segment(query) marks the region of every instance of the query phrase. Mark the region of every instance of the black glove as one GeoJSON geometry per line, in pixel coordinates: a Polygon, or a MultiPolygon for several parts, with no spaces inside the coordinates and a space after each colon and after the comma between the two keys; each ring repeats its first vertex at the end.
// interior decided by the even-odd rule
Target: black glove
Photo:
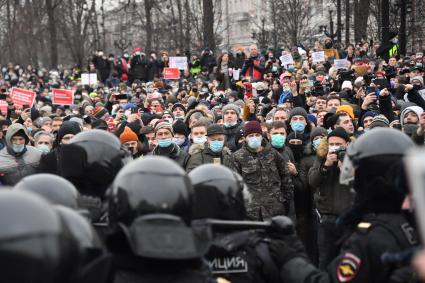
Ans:
{"type": "Polygon", "coordinates": [[[269,242],[269,249],[271,256],[273,260],[279,268],[280,268],[289,261],[294,258],[298,256],[297,252],[283,240],[281,239],[274,239],[269,242]]]}

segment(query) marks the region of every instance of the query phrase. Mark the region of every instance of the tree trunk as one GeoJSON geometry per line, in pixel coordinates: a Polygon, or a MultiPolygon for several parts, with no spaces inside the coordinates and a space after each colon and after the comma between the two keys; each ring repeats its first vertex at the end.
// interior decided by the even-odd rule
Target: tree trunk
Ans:
{"type": "Polygon", "coordinates": [[[179,34],[178,43],[178,48],[182,49],[184,46],[184,42],[185,40],[183,32],[183,16],[182,5],[181,0],[177,0],[178,16],[178,36],[179,34]]]}
{"type": "Polygon", "coordinates": [[[370,10],[370,0],[355,0],[354,7],[355,7],[354,16],[354,28],[355,26],[354,33],[355,41],[357,42],[363,39],[367,39],[367,24],[369,16],[370,10]]]}
{"type": "Polygon", "coordinates": [[[213,1],[211,0],[203,0],[203,38],[204,48],[208,48],[212,50],[212,51],[216,51],[216,47],[214,35],[214,18],[213,1]]]}
{"type": "Polygon", "coordinates": [[[53,5],[52,0],[46,0],[45,5],[46,3],[46,7],[48,19],[48,29],[50,40],[49,39],[50,59],[50,67],[55,69],[58,65],[58,45],[57,32],[55,20],[55,10],[53,5]]]}
{"type": "Polygon", "coordinates": [[[350,0],[346,0],[345,3],[345,32],[346,30],[345,37],[345,45],[347,46],[350,42],[350,0]]]}
{"type": "Polygon", "coordinates": [[[190,9],[189,0],[185,0],[184,8],[186,13],[185,18],[185,42],[184,40],[186,50],[190,50],[190,35],[191,29],[190,25],[191,21],[190,9]]]}
{"type": "Polygon", "coordinates": [[[152,15],[153,1],[155,0],[145,0],[145,4],[144,9],[145,7],[146,25],[146,52],[151,52],[152,50],[152,36],[153,28],[152,15]]]}

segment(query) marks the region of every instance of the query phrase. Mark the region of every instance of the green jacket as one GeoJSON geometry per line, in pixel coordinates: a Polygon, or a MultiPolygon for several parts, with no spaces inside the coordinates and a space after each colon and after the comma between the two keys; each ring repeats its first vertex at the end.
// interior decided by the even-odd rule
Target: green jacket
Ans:
{"type": "Polygon", "coordinates": [[[220,158],[220,164],[225,165],[229,163],[231,151],[228,148],[224,147],[222,151],[218,153],[213,152],[207,145],[208,144],[203,145],[193,144],[189,149],[189,153],[190,157],[187,164],[186,169],[188,173],[195,168],[200,165],[205,164],[214,163],[214,158],[220,158]]]}

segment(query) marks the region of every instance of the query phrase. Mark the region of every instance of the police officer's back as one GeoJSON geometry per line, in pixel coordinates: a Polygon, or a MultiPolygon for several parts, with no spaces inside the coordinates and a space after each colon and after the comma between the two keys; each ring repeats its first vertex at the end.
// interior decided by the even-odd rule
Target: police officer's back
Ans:
{"type": "MultiPolygon", "coordinates": [[[[222,277],[233,283],[246,282],[279,282],[277,266],[273,262],[268,249],[265,231],[255,230],[240,231],[213,231],[214,238],[210,249],[206,257],[212,270],[213,274],[216,278],[222,277]]],[[[195,192],[194,219],[204,219],[206,218],[224,220],[247,220],[245,202],[248,201],[250,196],[247,187],[242,178],[236,173],[221,165],[206,164],[198,167],[188,174],[194,186],[195,192]]]]}
{"type": "Polygon", "coordinates": [[[378,128],[363,135],[348,148],[341,175],[341,181],[347,183],[354,180],[354,188],[357,193],[352,215],[356,216],[353,220],[356,225],[354,231],[345,242],[339,255],[331,262],[326,271],[320,271],[310,264],[290,247],[293,243],[280,240],[273,242],[271,251],[273,258],[281,264],[281,277],[290,282],[389,282],[397,267],[382,260],[382,254],[390,252],[394,253],[400,252],[412,247],[416,243],[415,232],[401,212],[402,203],[405,196],[406,184],[403,172],[402,155],[414,145],[409,138],[396,130],[378,128]]]}

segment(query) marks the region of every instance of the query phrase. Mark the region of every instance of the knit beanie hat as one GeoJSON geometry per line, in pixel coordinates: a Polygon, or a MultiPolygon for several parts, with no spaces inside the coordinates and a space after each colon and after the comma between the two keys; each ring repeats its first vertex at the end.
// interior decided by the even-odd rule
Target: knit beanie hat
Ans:
{"type": "Polygon", "coordinates": [[[138,137],[137,137],[136,133],[133,132],[129,127],[125,127],[124,131],[122,133],[119,138],[120,138],[121,143],[124,144],[127,142],[134,141],[138,141],[138,137]]]}
{"type": "Polygon", "coordinates": [[[368,117],[372,117],[372,118],[376,116],[377,115],[379,115],[376,112],[372,111],[368,111],[366,112],[365,112],[361,118],[361,122],[362,126],[365,118],[366,119],[368,117]]]}
{"type": "Polygon", "coordinates": [[[82,131],[78,123],[73,121],[64,121],[58,131],[57,138],[58,143],[60,143],[61,142],[63,137],[68,134],[72,134],[75,135],[82,131]]]}
{"type": "Polygon", "coordinates": [[[400,122],[403,127],[404,123],[404,119],[407,113],[412,112],[414,112],[418,117],[419,118],[421,114],[422,114],[424,110],[421,107],[417,106],[409,106],[402,111],[400,115],[400,122]]]}
{"type": "Polygon", "coordinates": [[[317,124],[317,118],[316,116],[312,114],[308,114],[307,117],[308,117],[308,121],[311,122],[313,122],[316,126],[317,124]]]}
{"type": "Polygon", "coordinates": [[[172,106],[171,111],[171,112],[175,112],[173,111],[177,108],[181,108],[186,115],[187,111],[183,104],[179,103],[176,103],[172,106]]]}
{"type": "Polygon", "coordinates": [[[336,110],[336,112],[337,114],[343,112],[347,113],[350,117],[351,119],[355,119],[355,117],[353,109],[350,105],[343,105],[339,106],[336,110]]]}
{"type": "Polygon", "coordinates": [[[227,111],[232,110],[239,116],[240,116],[240,108],[235,104],[228,104],[222,108],[222,110],[223,116],[227,111]]]}
{"type": "Polygon", "coordinates": [[[108,113],[107,109],[103,107],[97,106],[93,111],[93,116],[98,119],[101,119],[104,115],[108,114],[108,113]]]}
{"type": "Polygon", "coordinates": [[[338,127],[333,130],[333,131],[329,133],[328,137],[328,141],[330,137],[338,137],[343,139],[347,142],[350,142],[350,138],[347,132],[341,127],[338,127]]]}
{"type": "Polygon", "coordinates": [[[371,124],[370,125],[370,129],[372,129],[376,127],[389,127],[389,121],[385,116],[380,114],[381,115],[376,115],[373,119],[371,124]]]}
{"type": "Polygon", "coordinates": [[[416,76],[412,78],[411,81],[412,82],[415,80],[419,81],[421,84],[421,86],[424,86],[424,81],[422,76],[416,76]]]}
{"type": "Polygon", "coordinates": [[[289,114],[288,120],[291,121],[292,117],[297,115],[302,116],[304,117],[307,122],[308,120],[307,113],[305,109],[301,107],[296,107],[292,109],[289,114]]]}
{"type": "Polygon", "coordinates": [[[262,135],[263,132],[262,131],[261,124],[257,121],[251,121],[247,123],[244,128],[244,137],[246,137],[251,134],[256,133],[262,135]]]}
{"type": "Polygon", "coordinates": [[[310,136],[310,140],[313,141],[315,137],[320,136],[327,136],[328,133],[327,132],[324,128],[320,127],[316,127],[312,129],[310,136]]]}
{"type": "Polygon", "coordinates": [[[189,135],[189,131],[186,125],[183,121],[179,120],[177,120],[173,125],[173,129],[174,133],[177,133],[182,134],[187,137],[189,135]]]}
{"type": "Polygon", "coordinates": [[[171,124],[167,122],[163,121],[161,121],[157,123],[155,127],[155,134],[156,134],[158,130],[162,129],[166,129],[169,130],[174,136],[174,132],[171,124]]]}

